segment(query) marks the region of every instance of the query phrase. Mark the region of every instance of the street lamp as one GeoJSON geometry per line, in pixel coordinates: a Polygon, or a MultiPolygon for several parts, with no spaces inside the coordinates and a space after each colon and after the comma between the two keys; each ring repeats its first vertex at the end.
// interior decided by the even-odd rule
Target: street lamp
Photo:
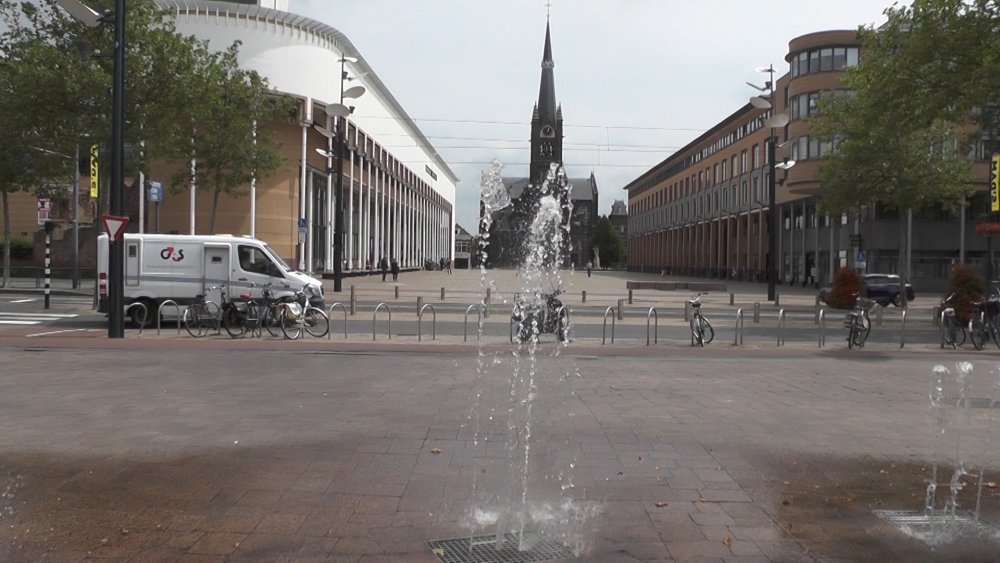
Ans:
{"type": "MultiPolygon", "coordinates": [[[[125,0],[115,0],[115,10],[98,13],[78,0],[57,0],[58,4],[76,19],[93,28],[110,21],[114,23],[112,138],[111,148],[112,154],[112,169],[109,207],[110,215],[123,217],[124,207],[124,106],[125,84],[125,37],[126,19],[125,0]]],[[[109,241],[108,284],[108,338],[124,338],[124,245],[120,240],[113,242],[109,241]]]]}
{"type": "MultiPolygon", "coordinates": [[[[768,249],[770,257],[767,268],[768,290],[768,301],[776,300],[777,256],[777,217],[775,168],[781,168],[785,170],[794,165],[794,161],[790,161],[780,166],[776,166],[775,157],[777,138],[774,130],[783,127],[789,123],[788,115],[772,113],[763,126],[770,128],[770,133],[767,144],[768,174],[768,196],[770,208],[768,220],[768,249]]],[[[769,75],[769,79],[762,88],[750,82],[746,83],[759,91],[766,93],[766,96],[756,96],[750,99],[751,106],[760,109],[773,109],[774,79],[775,69],[772,65],[755,69],[759,72],[769,75]]]]}
{"type": "Polygon", "coordinates": [[[344,213],[345,209],[343,187],[343,156],[342,136],[345,131],[345,122],[347,117],[353,113],[354,108],[343,105],[344,100],[358,98],[366,92],[364,86],[355,86],[344,90],[344,80],[349,80],[346,71],[346,62],[357,63],[356,57],[343,56],[337,61],[341,63],[340,80],[340,102],[326,106],[327,115],[337,119],[335,132],[336,144],[335,154],[337,158],[337,188],[334,239],[334,292],[342,292],[344,229],[344,213]]]}

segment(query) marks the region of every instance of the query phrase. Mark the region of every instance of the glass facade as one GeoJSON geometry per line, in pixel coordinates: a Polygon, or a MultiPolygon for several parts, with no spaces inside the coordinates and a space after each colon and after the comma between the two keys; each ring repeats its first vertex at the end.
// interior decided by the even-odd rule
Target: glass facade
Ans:
{"type": "Polygon", "coordinates": [[[792,57],[790,64],[792,78],[802,75],[819,72],[842,71],[850,67],[857,66],[859,58],[859,47],[824,47],[801,52],[792,57]]]}

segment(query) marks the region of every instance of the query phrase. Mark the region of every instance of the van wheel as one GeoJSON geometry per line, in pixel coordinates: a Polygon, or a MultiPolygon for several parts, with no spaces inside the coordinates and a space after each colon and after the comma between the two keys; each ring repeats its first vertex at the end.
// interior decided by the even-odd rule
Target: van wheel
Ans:
{"type": "Polygon", "coordinates": [[[132,307],[129,311],[130,322],[136,327],[150,328],[155,324],[156,316],[158,312],[156,303],[152,299],[145,298],[137,301],[145,306],[145,313],[142,307],[132,307]],[[146,318],[143,318],[144,314],[146,318]]]}
{"type": "Polygon", "coordinates": [[[894,298],[893,301],[893,305],[896,307],[901,307],[902,303],[901,293],[897,293],[894,298]]]}

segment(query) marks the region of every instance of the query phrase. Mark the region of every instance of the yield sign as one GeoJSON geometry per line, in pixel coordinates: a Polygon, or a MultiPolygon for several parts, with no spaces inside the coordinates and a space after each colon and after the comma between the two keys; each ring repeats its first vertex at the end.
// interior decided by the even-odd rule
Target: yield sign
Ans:
{"type": "Polygon", "coordinates": [[[122,217],[106,215],[102,217],[102,219],[105,231],[109,237],[110,244],[114,244],[122,233],[129,220],[128,217],[122,217]]]}

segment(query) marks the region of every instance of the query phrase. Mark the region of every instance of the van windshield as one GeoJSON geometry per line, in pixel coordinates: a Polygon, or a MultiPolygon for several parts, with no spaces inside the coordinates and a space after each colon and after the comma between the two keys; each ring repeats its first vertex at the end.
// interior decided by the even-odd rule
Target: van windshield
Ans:
{"type": "Polygon", "coordinates": [[[265,251],[283,270],[287,272],[291,272],[292,270],[282,259],[282,258],[275,253],[268,245],[264,245],[263,247],[265,251]]]}

